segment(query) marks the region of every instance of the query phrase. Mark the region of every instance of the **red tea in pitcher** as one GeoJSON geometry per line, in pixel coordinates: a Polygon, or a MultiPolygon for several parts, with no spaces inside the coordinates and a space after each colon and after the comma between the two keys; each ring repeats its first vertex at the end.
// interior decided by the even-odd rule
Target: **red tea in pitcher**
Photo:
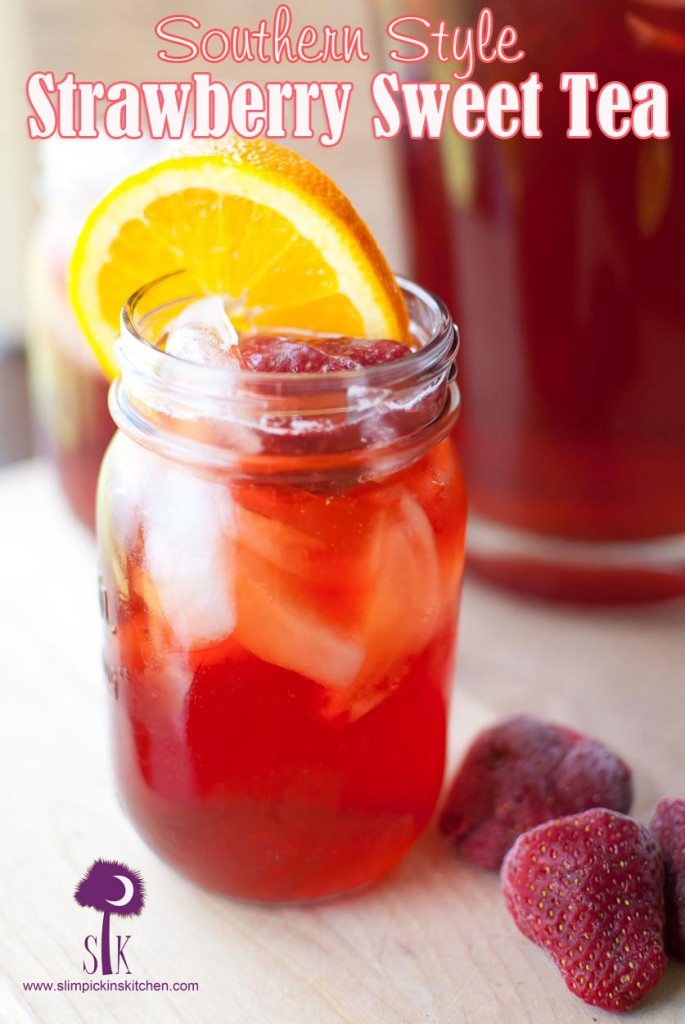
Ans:
{"type": "MultiPolygon", "coordinates": [[[[544,87],[540,100],[542,139],[500,141],[487,133],[473,142],[460,139],[447,127],[441,141],[404,141],[402,152],[416,278],[444,296],[463,329],[462,371],[464,406],[458,437],[471,500],[469,555],[473,566],[494,580],[539,594],[583,600],[641,600],[685,593],[685,292],[685,192],[678,186],[685,164],[685,8],[678,3],[631,3],[615,0],[493,0],[495,25],[513,24],[526,57],[521,63],[478,65],[474,78],[484,86],[495,80],[523,81],[531,71],[539,71],[544,87]],[[558,89],[561,73],[595,70],[600,83],[662,81],[670,91],[670,138],[666,140],[606,139],[596,128],[589,140],[568,140],[569,96],[558,89]]],[[[451,24],[475,24],[480,4],[443,1],[430,9],[451,24]]],[[[444,67],[421,68],[423,78],[445,77],[444,67]]]]}

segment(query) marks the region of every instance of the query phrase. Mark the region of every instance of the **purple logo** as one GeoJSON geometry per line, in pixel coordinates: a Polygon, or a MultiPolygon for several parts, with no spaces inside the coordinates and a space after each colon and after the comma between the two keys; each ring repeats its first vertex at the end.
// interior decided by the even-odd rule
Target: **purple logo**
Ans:
{"type": "MultiPolygon", "coordinates": [[[[119,974],[122,964],[127,975],[131,973],[125,955],[125,947],[131,936],[110,935],[111,916],[126,918],[140,915],[145,904],[145,889],[141,875],[121,862],[97,859],[93,863],[75,889],[74,898],[81,907],[93,909],[103,914],[99,941],[99,962],[102,975],[119,974]],[[112,937],[116,940],[116,967],[112,967],[112,937]]],[[[87,965],[84,959],[83,970],[93,975],[98,969],[98,936],[88,934],[84,941],[84,946],[92,962],[87,965]]]]}

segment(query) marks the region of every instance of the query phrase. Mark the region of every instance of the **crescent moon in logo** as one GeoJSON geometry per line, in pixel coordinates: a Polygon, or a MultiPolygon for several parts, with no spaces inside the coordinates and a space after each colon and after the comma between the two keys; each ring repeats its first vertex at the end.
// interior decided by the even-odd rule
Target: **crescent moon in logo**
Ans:
{"type": "Polygon", "coordinates": [[[120,875],[113,876],[122,882],[124,889],[124,894],[119,900],[106,900],[111,906],[124,906],[130,901],[134,891],[133,882],[127,877],[120,875]]]}

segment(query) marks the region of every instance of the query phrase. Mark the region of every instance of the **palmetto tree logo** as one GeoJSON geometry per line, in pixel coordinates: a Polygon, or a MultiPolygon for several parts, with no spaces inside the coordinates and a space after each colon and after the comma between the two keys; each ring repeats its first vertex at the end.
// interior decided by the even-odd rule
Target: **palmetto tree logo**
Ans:
{"type": "Polygon", "coordinates": [[[76,888],[74,895],[76,902],[81,906],[99,911],[102,915],[100,946],[100,960],[102,975],[112,974],[110,939],[110,924],[111,916],[129,917],[140,915],[145,903],[145,890],[143,881],[139,873],[120,862],[98,859],[93,863],[76,888]]]}

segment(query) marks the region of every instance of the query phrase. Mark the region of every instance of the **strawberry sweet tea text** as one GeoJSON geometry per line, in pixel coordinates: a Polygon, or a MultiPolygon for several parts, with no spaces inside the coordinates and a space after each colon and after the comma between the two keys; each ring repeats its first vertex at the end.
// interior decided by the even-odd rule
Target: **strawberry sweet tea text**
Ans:
{"type": "Polygon", "coordinates": [[[497,25],[491,10],[485,6],[472,25],[456,25],[408,13],[388,22],[383,56],[386,69],[374,74],[363,29],[358,26],[296,26],[290,5],[278,3],[271,19],[262,19],[254,26],[207,26],[191,14],[171,14],[153,25],[154,44],[161,67],[175,69],[192,61],[208,65],[206,70],[196,70],[184,81],[129,82],[78,81],[71,71],[59,79],[52,71],[35,70],[26,83],[28,105],[27,130],[32,139],[108,136],[112,138],[224,138],[230,131],[247,139],[262,136],[273,140],[314,139],[327,148],[342,141],[354,101],[354,83],[344,80],[344,69],[352,63],[369,64],[369,86],[374,108],[370,127],[373,139],[392,139],[405,129],[412,139],[439,138],[447,131],[472,140],[488,132],[499,139],[543,137],[540,99],[544,89],[557,89],[568,96],[567,138],[584,140],[599,132],[617,141],[631,134],[641,139],[670,137],[668,91],[662,83],[649,80],[630,87],[620,81],[602,81],[592,69],[570,69],[553,82],[543,82],[539,73],[528,68],[517,83],[516,67],[526,60],[525,43],[513,25],[497,25]],[[249,79],[235,82],[238,69],[255,64],[274,65],[274,80],[258,83],[249,79]],[[295,68],[319,64],[331,78],[298,80],[295,68]],[[488,65],[495,65],[485,76],[477,73],[488,65]],[[486,76],[487,89],[476,80],[486,76]],[[221,77],[210,69],[221,65],[221,77]],[[494,67],[502,67],[500,81],[494,67]]]}

